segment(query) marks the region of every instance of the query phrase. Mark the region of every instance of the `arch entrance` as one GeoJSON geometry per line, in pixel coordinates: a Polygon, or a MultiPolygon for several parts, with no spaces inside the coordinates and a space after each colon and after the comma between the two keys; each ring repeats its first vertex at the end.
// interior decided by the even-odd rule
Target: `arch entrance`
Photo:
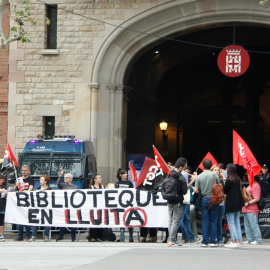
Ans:
{"type": "Polygon", "coordinates": [[[268,74],[270,54],[261,53],[270,50],[263,44],[268,44],[270,40],[266,37],[270,29],[256,25],[217,25],[206,30],[201,30],[175,37],[175,41],[168,41],[152,47],[140,57],[133,66],[127,81],[133,89],[129,96],[128,114],[127,153],[151,153],[153,143],[157,146],[167,161],[174,161],[180,155],[187,157],[191,165],[197,166],[209,150],[217,160],[226,163],[232,162],[232,130],[235,129],[246,141],[260,162],[266,162],[269,142],[267,116],[268,109],[266,103],[270,102],[270,96],[268,84],[270,78],[268,74]],[[220,49],[213,46],[221,47],[232,44],[233,38],[250,52],[251,63],[247,73],[237,78],[226,77],[218,70],[217,59],[220,49]],[[163,137],[159,127],[161,121],[168,122],[167,139],[163,137]],[[180,40],[184,42],[176,42],[180,40]]]}
{"type": "MultiPolygon", "coordinates": [[[[118,167],[126,167],[126,157],[128,153],[148,153],[154,144],[166,154],[166,159],[173,161],[179,154],[184,155],[195,164],[209,150],[218,160],[229,161],[231,154],[228,149],[231,144],[231,131],[234,127],[243,137],[248,136],[247,142],[258,150],[269,147],[270,143],[266,140],[268,131],[267,115],[269,109],[261,109],[267,102],[267,69],[268,55],[258,54],[254,59],[251,54],[251,61],[254,65],[250,66],[249,74],[232,80],[224,77],[217,69],[216,60],[218,49],[205,46],[191,46],[173,41],[167,38],[180,39],[205,44],[213,44],[222,47],[233,44],[233,24],[239,31],[236,36],[236,44],[251,50],[268,51],[269,11],[251,1],[232,0],[221,6],[214,0],[210,6],[208,1],[189,1],[185,4],[181,1],[171,1],[143,11],[125,22],[122,26],[136,31],[128,31],[122,28],[115,29],[100,48],[91,71],[91,123],[90,136],[96,146],[99,171],[104,179],[113,180],[118,167]],[[162,136],[157,124],[163,119],[169,123],[167,149],[163,148],[162,136]],[[263,137],[265,141],[261,145],[254,144],[260,142],[263,137]],[[262,36],[258,36],[259,31],[263,31],[262,36]],[[262,73],[257,67],[262,66],[262,73]],[[194,152],[198,153],[194,159],[194,152]],[[257,33],[256,39],[252,38],[257,33]]],[[[264,159],[265,155],[261,155],[259,160],[264,159]]]]}

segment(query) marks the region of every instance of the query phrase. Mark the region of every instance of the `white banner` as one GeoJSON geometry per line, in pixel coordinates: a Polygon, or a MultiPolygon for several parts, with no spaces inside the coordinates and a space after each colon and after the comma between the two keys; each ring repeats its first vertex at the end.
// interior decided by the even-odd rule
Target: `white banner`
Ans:
{"type": "Polygon", "coordinates": [[[8,193],[5,218],[5,222],[15,224],[38,226],[71,227],[80,227],[84,228],[91,227],[168,227],[168,215],[167,202],[164,201],[160,193],[155,194],[150,192],[133,189],[105,189],[93,190],[55,190],[43,192],[12,192],[8,193]]]}

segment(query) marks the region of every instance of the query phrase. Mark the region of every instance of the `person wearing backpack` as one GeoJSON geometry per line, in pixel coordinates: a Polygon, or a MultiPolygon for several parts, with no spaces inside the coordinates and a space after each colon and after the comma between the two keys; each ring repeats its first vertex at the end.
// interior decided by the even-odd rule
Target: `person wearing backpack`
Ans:
{"type": "Polygon", "coordinates": [[[169,228],[168,226],[169,231],[168,244],[169,247],[174,246],[180,246],[182,245],[177,243],[177,236],[178,226],[182,218],[183,212],[183,197],[187,192],[187,184],[185,179],[182,175],[181,172],[184,168],[186,164],[180,158],[176,161],[174,169],[171,172],[172,175],[168,177],[168,178],[164,183],[162,187],[162,194],[163,198],[167,200],[168,204],[169,222],[169,228]]]}
{"type": "Polygon", "coordinates": [[[212,160],[206,159],[202,161],[204,170],[201,174],[197,176],[195,183],[194,192],[198,194],[200,189],[202,197],[201,201],[202,221],[202,231],[203,239],[201,245],[203,247],[207,247],[209,243],[211,247],[218,247],[217,240],[216,241],[217,235],[217,224],[219,216],[219,204],[212,204],[210,208],[210,201],[212,193],[212,189],[214,182],[217,184],[219,183],[219,179],[217,174],[210,171],[212,164],[212,160]],[[211,230],[208,229],[211,228],[211,230]],[[210,237],[209,236],[210,232],[210,237]]]}

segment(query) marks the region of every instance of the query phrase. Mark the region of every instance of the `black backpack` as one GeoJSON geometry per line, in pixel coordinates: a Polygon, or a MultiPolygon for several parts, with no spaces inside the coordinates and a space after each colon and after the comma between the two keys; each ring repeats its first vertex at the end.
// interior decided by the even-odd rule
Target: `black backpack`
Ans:
{"type": "Polygon", "coordinates": [[[161,193],[164,200],[169,200],[173,201],[174,200],[178,197],[177,188],[177,183],[178,179],[170,175],[167,179],[162,185],[161,193]]]}

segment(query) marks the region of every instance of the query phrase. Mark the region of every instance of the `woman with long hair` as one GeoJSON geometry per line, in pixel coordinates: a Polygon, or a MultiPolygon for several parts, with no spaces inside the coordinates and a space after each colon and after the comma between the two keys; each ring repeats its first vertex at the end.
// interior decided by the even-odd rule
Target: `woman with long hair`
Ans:
{"type": "MultiPolygon", "coordinates": [[[[37,189],[37,192],[51,190],[50,186],[49,188],[49,183],[51,179],[50,178],[48,175],[41,175],[40,178],[40,185],[37,189]]],[[[29,239],[28,242],[34,242],[37,237],[37,232],[39,227],[34,225],[32,233],[32,238],[29,239]]],[[[45,228],[44,226],[44,242],[48,242],[49,241],[49,237],[50,227],[46,226],[45,228]]]]}
{"type": "MultiPolygon", "coordinates": [[[[87,237],[88,241],[93,242],[97,241],[98,242],[102,242],[102,240],[103,228],[92,228],[90,229],[89,230],[89,236],[87,237]]],[[[94,174],[91,179],[90,181],[89,188],[92,189],[104,189],[104,187],[102,184],[102,179],[100,174],[94,174]]]]}
{"type": "MultiPolygon", "coordinates": [[[[134,188],[134,187],[131,181],[128,181],[128,175],[126,170],[121,168],[119,168],[116,175],[117,180],[115,184],[115,188],[134,188]]],[[[125,237],[124,234],[125,230],[126,229],[122,228],[120,230],[120,239],[116,240],[116,242],[123,242],[125,241],[125,237]]],[[[129,232],[129,242],[134,242],[133,237],[133,228],[128,228],[129,232]]]]}
{"type": "MultiPolygon", "coordinates": [[[[219,216],[217,228],[217,242],[219,246],[223,246],[223,229],[222,222],[225,216],[225,207],[224,200],[223,202],[219,204],[219,216]]],[[[220,182],[223,186],[223,188],[225,184],[225,180],[226,180],[219,166],[215,165],[213,165],[210,170],[213,172],[217,173],[218,177],[219,175],[220,182]]]]}
{"type": "Polygon", "coordinates": [[[258,223],[258,218],[259,210],[257,204],[257,203],[260,199],[261,189],[259,183],[259,175],[254,176],[254,182],[252,187],[249,185],[247,188],[252,197],[251,200],[246,203],[242,209],[242,213],[244,214],[244,224],[247,241],[243,243],[245,244],[262,244],[262,238],[260,229],[258,223]]]}
{"type": "Polygon", "coordinates": [[[231,242],[224,247],[234,248],[239,246],[239,242],[242,241],[242,233],[240,223],[240,212],[243,206],[243,202],[240,190],[241,180],[237,173],[237,167],[233,164],[227,164],[227,177],[226,182],[224,188],[224,193],[226,194],[225,209],[231,237],[231,242]]]}

